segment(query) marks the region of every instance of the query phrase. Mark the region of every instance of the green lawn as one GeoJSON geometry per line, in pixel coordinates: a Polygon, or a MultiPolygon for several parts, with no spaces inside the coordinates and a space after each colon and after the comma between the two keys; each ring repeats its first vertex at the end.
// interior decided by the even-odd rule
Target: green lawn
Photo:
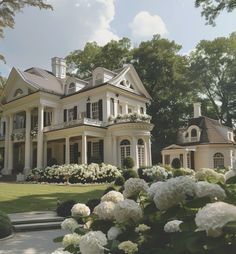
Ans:
{"type": "Polygon", "coordinates": [[[96,198],[101,196],[103,192],[109,185],[107,184],[103,184],[80,186],[53,185],[47,184],[29,184],[7,183],[0,183],[0,210],[1,210],[7,213],[25,212],[32,211],[55,210],[58,199],[63,200],[73,199],[79,202],[83,203],[92,198],[96,198]]]}

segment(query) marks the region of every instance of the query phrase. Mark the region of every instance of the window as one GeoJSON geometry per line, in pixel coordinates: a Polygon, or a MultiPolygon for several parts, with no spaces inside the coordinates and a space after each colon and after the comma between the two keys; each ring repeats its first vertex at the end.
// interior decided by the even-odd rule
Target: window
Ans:
{"type": "Polygon", "coordinates": [[[110,101],[110,113],[113,117],[114,115],[114,98],[111,98],[110,101]]]}
{"type": "Polygon", "coordinates": [[[44,126],[47,127],[45,126],[50,126],[52,122],[52,112],[45,112],[44,126]]]}
{"type": "Polygon", "coordinates": [[[68,90],[68,94],[72,94],[72,93],[76,92],[76,88],[75,83],[71,83],[69,86],[68,90]]]}
{"type": "Polygon", "coordinates": [[[68,120],[69,122],[73,120],[74,118],[74,109],[72,108],[70,109],[68,109],[68,120]]]}
{"type": "Polygon", "coordinates": [[[164,164],[166,165],[170,165],[170,155],[168,154],[169,155],[164,155],[164,164]]]}
{"type": "Polygon", "coordinates": [[[214,168],[224,168],[224,155],[221,153],[215,153],[213,157],[213,162],[214,168]]]}
{"type": "Polygon", "coordinates": [[[129,114],[132,113],[132,108],[130,107],[128,107],[128,112],[129,114]]]}
{"type": "Polygon", "coordinates": [[[146,165],[145,164],[145,148],[144,143],[142,139],[139,139],[138,142],[138,159],[139,167],[142,166],[146,165]]]}
{"type": "Polygon", "coordinates": [[[122,105],[119,105],[119,114],[122,115],[123,113],[123,109],[122,105]]]}
{"type": "Polygon", "coordinates": [[[140,107],[140,114],[144,114],[144,108],[142,107],[140,107]]]}
{"type": "Polygon", "coordinates": [[[23,93],[22,89],[17,89],[14,94],[14,97],[17,97],[23,94],[23,93]]]}
{"type": "Polygon", "coordinates": [[[93,142],[92,145],[92,156],[95,158],[100,158],[99,147],[99,142],[93,142]]]}
{"type": "Polygon", "coordinates": [[[94,102],[96,103],[92,103],[92,119],[99,119],[99,111],[98,102],[94,102]]]}
{"type": "Polygon", "coordinates": [[[196,129],[192,129],[191,132],[191,137],[197,137],[197,130],[196,129]]]}
{"type": "Polygon", "coordinates": [[[126,139],[124,140],[122,140],[120,144],[121,161],[121,165],[123,165],[123,161],[125,158],[130,156],[130,141],[126,139]]]}
{"type": "Polygon", "coordinates": [[[102,73],[98,73],[96,76],[95,81],[95,85],[98,85],[103,83],[103,74],[102,73]]]}
{"type": "Polygon", "coordinates": [[[191,154],[187,153],[187,167],[190,168],[191,168],[191,160],[190,155],[191,154]]]}

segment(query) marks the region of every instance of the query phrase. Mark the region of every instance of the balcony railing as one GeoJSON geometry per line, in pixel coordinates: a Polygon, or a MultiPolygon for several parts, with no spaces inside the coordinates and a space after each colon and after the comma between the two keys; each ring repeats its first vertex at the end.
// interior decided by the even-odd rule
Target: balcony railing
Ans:
{"type": "Polygon", "coordinates": [[[25,128],[22,128],[18,129],[13,129],[11,136],[11,139],[17,141],[24,140],[25,138],[25,128]]]}
{"type": "Polygon", "coordinates": [[[188,143],[193,142],[198,142],[199,140],[199,138],[197,137],[186,137],[185,139],[184,137],[184,142],[188,143]]]}
{"type": "Polygon", "coordinates": [[[118,115],[118,116],[114,118],[115,117],[110,117],[109,120],[109,124],[121,123],[132,122],[141,122],[150,123],[152,117],[146,114],[130,113],[131,114],[118,115]]]}
{"type": "Polygon", "coordinates": [[[72,127],[83,125],[90,125],[94,126],[99,127],[103,126],[103,122],[96,119],[85,118],[81,118],[83,119],[74,120],[67,122],[65,122],[58,124],[45,127],[44,128],[44,132],[56,130],[72,127]]]}

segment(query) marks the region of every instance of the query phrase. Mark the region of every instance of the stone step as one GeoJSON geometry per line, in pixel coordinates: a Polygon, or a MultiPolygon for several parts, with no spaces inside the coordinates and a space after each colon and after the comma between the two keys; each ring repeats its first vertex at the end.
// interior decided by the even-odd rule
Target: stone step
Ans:
{"type": "Polygon", "coordinates": [[[62,217],[51,217],[45,218],[45,217],[43,218],[32,218],[16,219],[12,219],[11,221],[13,225],[32,224],[42,223],[57,222],[61,222],[65,219],[62,217]]]}
{"type": "Polygon", "coordinates": [[[22,224],[14,225],[14,231],[17,232],[35,231],[46,230],[54,229],[58,229],[61,228],[61,221],[56,221],[58,222],[48,222],[38,223],[22,224]]]}

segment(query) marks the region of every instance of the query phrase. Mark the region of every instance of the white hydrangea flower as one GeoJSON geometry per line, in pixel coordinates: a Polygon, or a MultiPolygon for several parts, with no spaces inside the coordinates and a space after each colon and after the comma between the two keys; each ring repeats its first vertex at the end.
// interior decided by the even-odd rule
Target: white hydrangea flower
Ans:
{"type": "Polygon", "coordinates": [[[139,204],[134,201],[129,199],[125,199],[124,201],[121,201],[117,203],[114,210],[114,214],[115,220],[119,223],[130,223],[137,222],[141,219],[143,214],[142,211],[141,206],[140,208],[139,204]]]}
{"type": "Polygon", "coordinates": [[[232,170],[230,170],[226,172],[225,175],[225,179],[226,181],[232,177],[236,176],[236,171],[232,170]]]}
{"type": "Polygon", "coordinates": [[[103,196],[101,199],[101,202],[110,201],[114,203],[118,203],[119,201],[123,201],[124,199],[124,198],[123,194],[117,191],[110,191],[104,195],[103,196]]]}
{"type": "Polygon", "coordinates": [[[227,224],[228,222],[236,220],[236,206],[227,203],[221,202],[214,202],[216,203],[212,203],[208,204],[201,209],[200,209],[196,215],[195,220],[198,230],[202,231],[206,231],[209,236],[217,237],[221,234],[221,230],[223,226],[227,224]]]}
{"type": "Polygon", "coordinates": [[[182,202],[186,200],[187,196],[195,196],[196,184],[194,180],[191,177],[187,176],[182,176],[174,178],[168,180],[162,184],[161,184],[159,188],[156,189],[156,192],[153,200],[157,208],[161,210],[165,210],[182,202]]]}
{"type": "Polygon", "coordinates": [[[181,223],[182,225],[183,221],[177,220],[174,220],[167,222],[164,227],[164,231],[167,233],[180,232],[181,232],[180,225],[181,223]]]}
{"type": "Polygon", "coordinates": [[[62,250],[64,249],[62,248],[60,248],[51,253],[52,254],[72,254],[70,252],[62,250]]]}
{"type": "Polygon", "coordinates": [[[208,196],[209,197],[213,200],[216,198],[220,200],[222,200],[226,198],[226,194],[224,190],[217,184],[211,183],[209,183],[205,181],[201,181],[197,183],[196,184],[196,196],[199,197],[204,197],[208,196]]]}
{"type": "Polygon", "coordinates": [[[133,254],[138,251],[138,246],[137,244],[132,242],[133,241],[123,241],[125,242],[121,242],[118,246],[118,250],[119,249],[125,252],[125,254],[133,254]]]}
{"type": "Polygon", "coordinates": [[[65,248],[66,247],[70,245],[74,245],[75,247],[79,246],[80,235],[79,235],[75,233],[71,234],[66,234],[63,238],[62,244],[65,248]]]}
{"type": "Polygon", "coordinates": [[[147,168],[143,170],[143,174],[147,176],[151,177],[151,179],[160,180],[158,181],[162,180],[166,180],[168,177],[169,172],[164,168],[160,166],[156,165],[150,168],[147,168]]]}
{"type": "Polygon", "coordinates": [[[160,188],[161,185],[164,184],[163,182],[159,181],[160,182],[156,182],[152,184],[151,185],[147,191],[148,197],[151,199],[153,199],[155,195],[157,189],[160,188]]]}
{"type": "Polygon", "coordinates": [[[138,193],[142,191],[146,192],[148,189],[148,185],[143,179],[135,178],[131,178],[127,180],[124,185],[124,190],[123,194],[126,198],[131,197],[138,194],[138,193]]]}
{"type": "Polygon", "coordinates": [[[84,204],[80,203],[75,204],[72,208],[71,211],[72,216],[77,216],[86,217],[90,215],[90,208],[84,204]]]}
{"type": "Polygon", "coordinates": [[[98,215],[99,219],[108,220],[112,220],[114,219],[114,215],[115,203],[108,201],[106,201],[99,204],[99,205],[95,207],[94,212],[94,213],[98,215]]]}
{"type": "Polygon", "coordinates": [[[146,232],[147,231],[151,229],[151,227],[150,227],[145,224],[139,224],[138,227],[135,228],[135,232],[140,233],[146,232]]]}
{"type": "Polygon", "coordinates": [[[64,220],[61,224],[61,228],[65,230],[69,230],[70,232],[74,232],[75,229],[79,227],[79,225],[75,219],[71,218],[68,218],[64,220]]]}
{"type": "Polygon", "coordinates": [[[79,245],[81,253],[84,254],[103,254],[104,252],[104,247],[107,243],[107,239],[105,234],[103,232],[99,231],[91,231],[86,234],[82,236],[81,236],[79,245]]]}
{"type": "Polygon", "coordinates": [[[112,227],[108,230],[107,235],[108,240],[114,240],[122,233],[121,229],[115,226],[112,227]]]}
{"type": "Polygon", "coordinates": [[[225,182],[225,178],[223,174],[219,173],[218,174],[215,170],[207,168],[203,168],[199,170],[195,173],[195,179],[198,181],[202,181],[207,180],[212,178],[218,181],[225,182]]]}

